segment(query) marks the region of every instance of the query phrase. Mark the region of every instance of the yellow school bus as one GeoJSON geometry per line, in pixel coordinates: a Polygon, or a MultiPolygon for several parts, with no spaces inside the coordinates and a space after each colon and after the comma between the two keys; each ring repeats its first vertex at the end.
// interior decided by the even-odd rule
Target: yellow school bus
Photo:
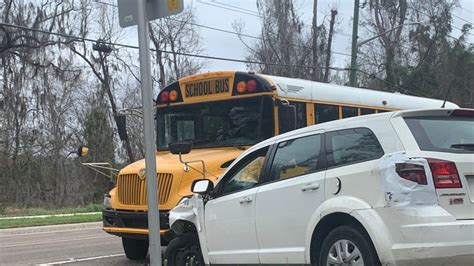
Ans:
{"type": "MultiPolygon", "coordinates": [[[[222,71],[199,74],[183,78],[169,85],[160,92],[156,100],[156,139],[157,150],[156,155],[159,198],[160,230],[163,246],[173,237],[168,225],[168,214],[182,199],[191,195],[190,188],[192,181],[203,176],[203,169],[199,163],[184,167],[177,156],[171,154],[168,149],[168,143],[183,141],[192,141],[193,149],[189,154],[182,156],[185,161],[201,160],[205,162],[206,178],[217,181],[226,168],[248,147],[270,137],[298,128],[337,119],[402,109],[417,108],[441,108],[443,101],[385,92],[327,84],[305,80],[264,75],[251,72],[222,71]]],[[[128,259],[141,259],[147,256],[148,244],[146,187],[144,160],[140,160],[125,167],[118,174],[115,187],[105,195],[103,215],[103,231],[122,237],[123,247],[128,259]]],[[[457,107],[451,103],[447,103],[446,107],[457,107]]]]}

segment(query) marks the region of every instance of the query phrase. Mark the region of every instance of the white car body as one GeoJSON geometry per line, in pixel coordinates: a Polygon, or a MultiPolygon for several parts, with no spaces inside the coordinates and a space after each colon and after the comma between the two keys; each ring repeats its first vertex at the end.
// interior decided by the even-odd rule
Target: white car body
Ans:
{"type": "MultiPolygon", "coordinates": [[[[383,150],[383,157],[341,166],[332,167],[313,173],[267,183],[237,192],[205,200],[199,194],[184,200],[170,212],[170,227],[179,234],[182,230],[182,222],[194,225],[197,232],[204,262],[211,265],[220,264],[311,264],[311,248],[318,243],[318,235],[326,236],[328,232],[322,232],[332,223],[357,223],[365,229],[382,265],[474,265],[474,152],[457,153],[422,150],[404,119],[408,117],[450,117],[452,109],[414,110],[363,116],[325,123],[293,131],[264,141],[252,147],[235,160],[223,176],[224,180],[231,169],[249,154],[262,148],[301,137],[347,129],[360,128],[370,129],[378,140],[383,150]],[[454,162],[461,182],[462,188],[435,188],[428,158],[454,162]],[[409,163],[424,168],[428,184],[420,185],[402,178],[394,171],[396,163],[409,163]]],[[[457,109],[473,113],[473,110],[457,109]]]]}

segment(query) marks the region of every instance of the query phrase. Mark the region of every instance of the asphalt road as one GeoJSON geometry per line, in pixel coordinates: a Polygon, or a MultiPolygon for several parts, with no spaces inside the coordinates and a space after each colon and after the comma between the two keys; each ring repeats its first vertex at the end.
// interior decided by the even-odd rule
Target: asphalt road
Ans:
{"type": "Polygon", "coordinates": [[[41,227],[21,229],[8,229],[0,230],[0,265],[59,265],[63,264],[76,265],[145,265],[149,263],[149,260],[139,261],[128,261],[124,255],[120,238],[107,234],[101,230],[101,223],[88,223],[77,225],[66,225],[41,227]]]}

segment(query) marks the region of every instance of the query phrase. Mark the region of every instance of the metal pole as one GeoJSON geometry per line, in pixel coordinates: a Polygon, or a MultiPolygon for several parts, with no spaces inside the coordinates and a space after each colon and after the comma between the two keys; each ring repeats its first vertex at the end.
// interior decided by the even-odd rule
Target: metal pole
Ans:
{"type": "Polygon", "coordinates": [[[359,0],[355,0],[354,3],[353,27],[352,38],[352,43],[351,62],[350,81],[350,85],[354,87],[357,87],[357,79],[356,75],[357,63],[357,51],[358,53],[357,44],[358,35],[359,13],[359,0]]]}
{"type": "Polygon", "coordinates": [[[139,48],[141,82],[142,94],[143,115],[145,146],[145,159],[146,175],[147,197],[148,220],[149,238],[150,265],[156,265],[161,266],[161,248],[158,203],[157,178],[156,170],[154,126],[153,113],[153,103],[152,86],[150,64],[148,25],[146,18],[146,0],[138,0],[138,26],[139,48]]]}

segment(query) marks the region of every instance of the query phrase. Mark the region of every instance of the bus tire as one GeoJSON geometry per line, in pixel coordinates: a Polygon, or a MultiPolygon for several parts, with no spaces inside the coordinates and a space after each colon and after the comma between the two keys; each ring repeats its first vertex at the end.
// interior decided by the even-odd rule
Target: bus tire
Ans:
{"type": "Polygon", "coordinates": [[[164,256],[164,265],[169,266],[180,266],[184,265],[195,266],[199,266],[204,265],[204,262],[197,235],[194,233],[188,233],[177,237],[171,240],[165,251],[164,256]]]}
{"type": "Polygon", "coordinates": [[[125,254],[128,259],[133,260],[140,260],[145,259],[148,253],[149,242],[146,240],[135,239],[129,238],[122,238],[122,243],[125,254]]]}
{"type": "Polygon", "coordinates": [[[344,225],[336,228],[331,231],[324,240],[320,252],[318,265],[326,265],[333,264],[350,265],[357,264],[370,266],[375,265],[380,265],[379,259],[374,247],[370,239],[356,228],[344,225]]]}

